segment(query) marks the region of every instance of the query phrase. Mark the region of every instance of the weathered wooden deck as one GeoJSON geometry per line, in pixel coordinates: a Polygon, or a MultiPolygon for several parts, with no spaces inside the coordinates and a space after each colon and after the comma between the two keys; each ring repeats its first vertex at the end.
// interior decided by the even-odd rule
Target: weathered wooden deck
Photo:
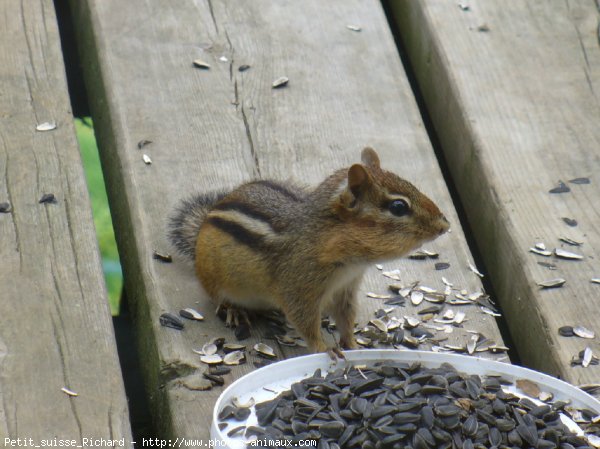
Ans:
{"type": "MultiPolygon", "coordinates": [[[[414,182],[439,204],[452,224],[452,232],[429,245],[451,268],[436,272],[433,261],[404,260],[385,264],[385,270],[400,268],[403,283],[414,281],[443,290],[442,275],[470,293],[482,289],[481,280],[468,267],[474,260],[407,77],[381,4],[377,0],[244,2],[229,0],[162,2],[158,0],[70,0],[70,4],[106,180],[147,393],[157,435],[208,439],[212,407],[223,388],[198,391],[205,367],[193,351],[215,336],[234,337],[218,318],[187,263],[176,257],[172,265],[153,260],[152,251],[171,252],[165,237],[166,219],[181,197],[258,178],[293,179],[314,185],[335,169],[357,162],[362,146],[376,147],[385,167],[414,182]],[[207,318],[180,331],[159,326],[158,316],[186,307],[200,309],[207,318]],[[273,90],[270,83],[282,75],[291,79],[285,88],[273,90]],[[194,68],[191,62],[199,57],[212,65],[208,71],[194,68]],[[143,140],[153,141],[140,150],[136,144],[143,140]],[[142,161],[144,152],[152,158],[151,166],[142,161]],[[346,25],[361,26],[359,33],[346,25]]],[[[455,2],[391,0],[389,6],[450,171],[447,178],[455,185],[498,301],[503,308],[515,347],[523,363],[578,384],[600,381],[600,367],[570,367],[570,358],[587,345],[600,354],[598,340],[558,337],[558,326],[579,323],[600,333],[600,286],[589,281],[600,276],[599,130],[600,53],[597,38],[598,12],[593,2],[475,1],[462,8],[455,2]],[[586,256],[582,261],[555,260],[527,252],[536,241],[560,248],[562,235],[584,242],[580,247],[565,247],[586,256]],[[568,280],[563,288],[541,291],[537,282],[557,277],[568,280]],[[561,179],[571,187],[570,193],[549,194],[561,179]],[[588,176],[590,185],[569,184],[567,180],[588,176]],[[567,227],[561,217],[576,218],[578,227],[567,227]],[[537,262],[555,263],[553,272],[537,262]]],[[[0,214],[0,233],[8,243],[0,248],[1,313],[5,321],[0,334],[0,438],[94,437],[132,439],[81,165],[77,153],[52,2],[44,0],[42,9],[12,1],[0,6],[0,12],[14,29],[0,44],[4,104],[0,105],[0,173],[5,173],[0,202],[11,201],[11,214],[0,214]],[[39,134],[34,127],[42,121],[57,121],[58,129],[39,134]],[[57,204],[37,204],[38,196],[55,192],[57,204]],[[53,411],[42,425],[35,410],[53,411]],[[59,390],[65,386],[80,393],[72,399],[59,390]],[[43,373],[32,384],[26,373],[43,373]]],[[[464,344],[473,329],[502,344],[495,319],[469,304],[465,325],[448,335],[448,343],[464,344]]],[[[361,287],[362,304],[358,320],[364,326],[382,301],[365,297],[367,291],[386,292],[389,281],[373,266],[361,287]]],[[[304,350],[270,342],[280,358],[303,354],[304,350]]],[[[234,368],[226,383],[254,369],[251,354],[248,363],[234,368]]],[[[265,329],[259,323],[247,345],[264,339],[265,329]]],[[[416,310],[410,303],[399,314],[415,314],[416,310]]]]}

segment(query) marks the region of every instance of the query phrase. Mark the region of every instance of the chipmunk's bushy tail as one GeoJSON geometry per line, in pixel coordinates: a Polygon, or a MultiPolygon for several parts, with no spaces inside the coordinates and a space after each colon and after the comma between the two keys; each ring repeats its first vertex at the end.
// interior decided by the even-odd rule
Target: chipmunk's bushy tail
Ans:
{"type": "Polygon", "coordinates": [[[220,201],[226,194],[226,192],[212,192],[205,194],[198,194],[182,201],[174,213],[170,218],[168,226],[168,235],[169,239],[176,249],[183,255],[193,260],[195,259],[196,242],[200,228],[208,212],[216,202],[220,201]]]}

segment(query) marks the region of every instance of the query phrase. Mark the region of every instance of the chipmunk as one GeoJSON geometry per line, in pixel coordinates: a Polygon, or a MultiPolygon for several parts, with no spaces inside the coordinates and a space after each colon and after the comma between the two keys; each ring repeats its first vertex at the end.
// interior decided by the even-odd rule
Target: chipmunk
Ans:
{"type": "Polygon", "coordinates": [[[446,232],[449,227],[448,221],[433,202],[409,182],[381,168],[378,154],[368,146],[361,152],[362,163],[336,171],[311,191],[288,183],[265,180],[248,182],[231,191],[199,195],[182,202],[169,222],[169,238],[179,252],[195,260],[196,275],[213,301],[243,309],[268,310],[279,308],[306,341],[310,350],[344,358],[337,347],[327,347],[321,333],[321,314],[327,312],[333,317],[340,335],[340,347],[347,349],[356,348],[353,334],[356,312],[356,293],[366,268],[375,263],[403,256],[414,249],[446,232]]]}

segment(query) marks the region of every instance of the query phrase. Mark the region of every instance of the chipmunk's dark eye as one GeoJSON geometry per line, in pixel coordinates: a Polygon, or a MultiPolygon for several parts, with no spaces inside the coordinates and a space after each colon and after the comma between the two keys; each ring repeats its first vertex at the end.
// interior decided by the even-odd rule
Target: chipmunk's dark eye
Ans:
{"type": "Polygon", "coordinates": [[[390,202],[388,208],[391,213],[396,216],[400,217],[408,214],[410,210],[408,203],[405,200],[399,199],[390,202]]]}

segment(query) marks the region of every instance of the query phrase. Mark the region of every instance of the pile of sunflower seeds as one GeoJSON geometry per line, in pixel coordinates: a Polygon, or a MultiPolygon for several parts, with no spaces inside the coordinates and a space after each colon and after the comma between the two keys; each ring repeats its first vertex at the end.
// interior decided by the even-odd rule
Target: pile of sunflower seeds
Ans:
{"type": "MultiPolygon", "coordinates": [[[[303,440],[315,440],[319,449],[359,448],[364,449],[411,448],[418,449],[483,448],[514,448],[563,449],[600,447],[600,418],[591,410],[577,410],[564,401],[553,401],[550,393],[540,391],[537,399],[542,398],[549,402],[536,401],[507,392],[502,386],[510,383],[500,377],[462,374],[449,364],[444,364],[437,368],[426,368],[417,363],[382,362],[371,367],[356,366],[341,368],[325,375],[318,369],[312,376],[295,383],[274,399],[254,405],[258,426],[247,426],[242,424],[251,414],[252,405],[233,403],[224,407],[219,414],[219,428],[230,436],[240,436],[260,447],[281,447],[289,442],[293,444],[303,440]],[[563,424],[561,417],[568,417],[585,432],[585,436],[578,436],[563,424]]],[[[529,387],[533,382],[525,381],[529,387]]]]}

